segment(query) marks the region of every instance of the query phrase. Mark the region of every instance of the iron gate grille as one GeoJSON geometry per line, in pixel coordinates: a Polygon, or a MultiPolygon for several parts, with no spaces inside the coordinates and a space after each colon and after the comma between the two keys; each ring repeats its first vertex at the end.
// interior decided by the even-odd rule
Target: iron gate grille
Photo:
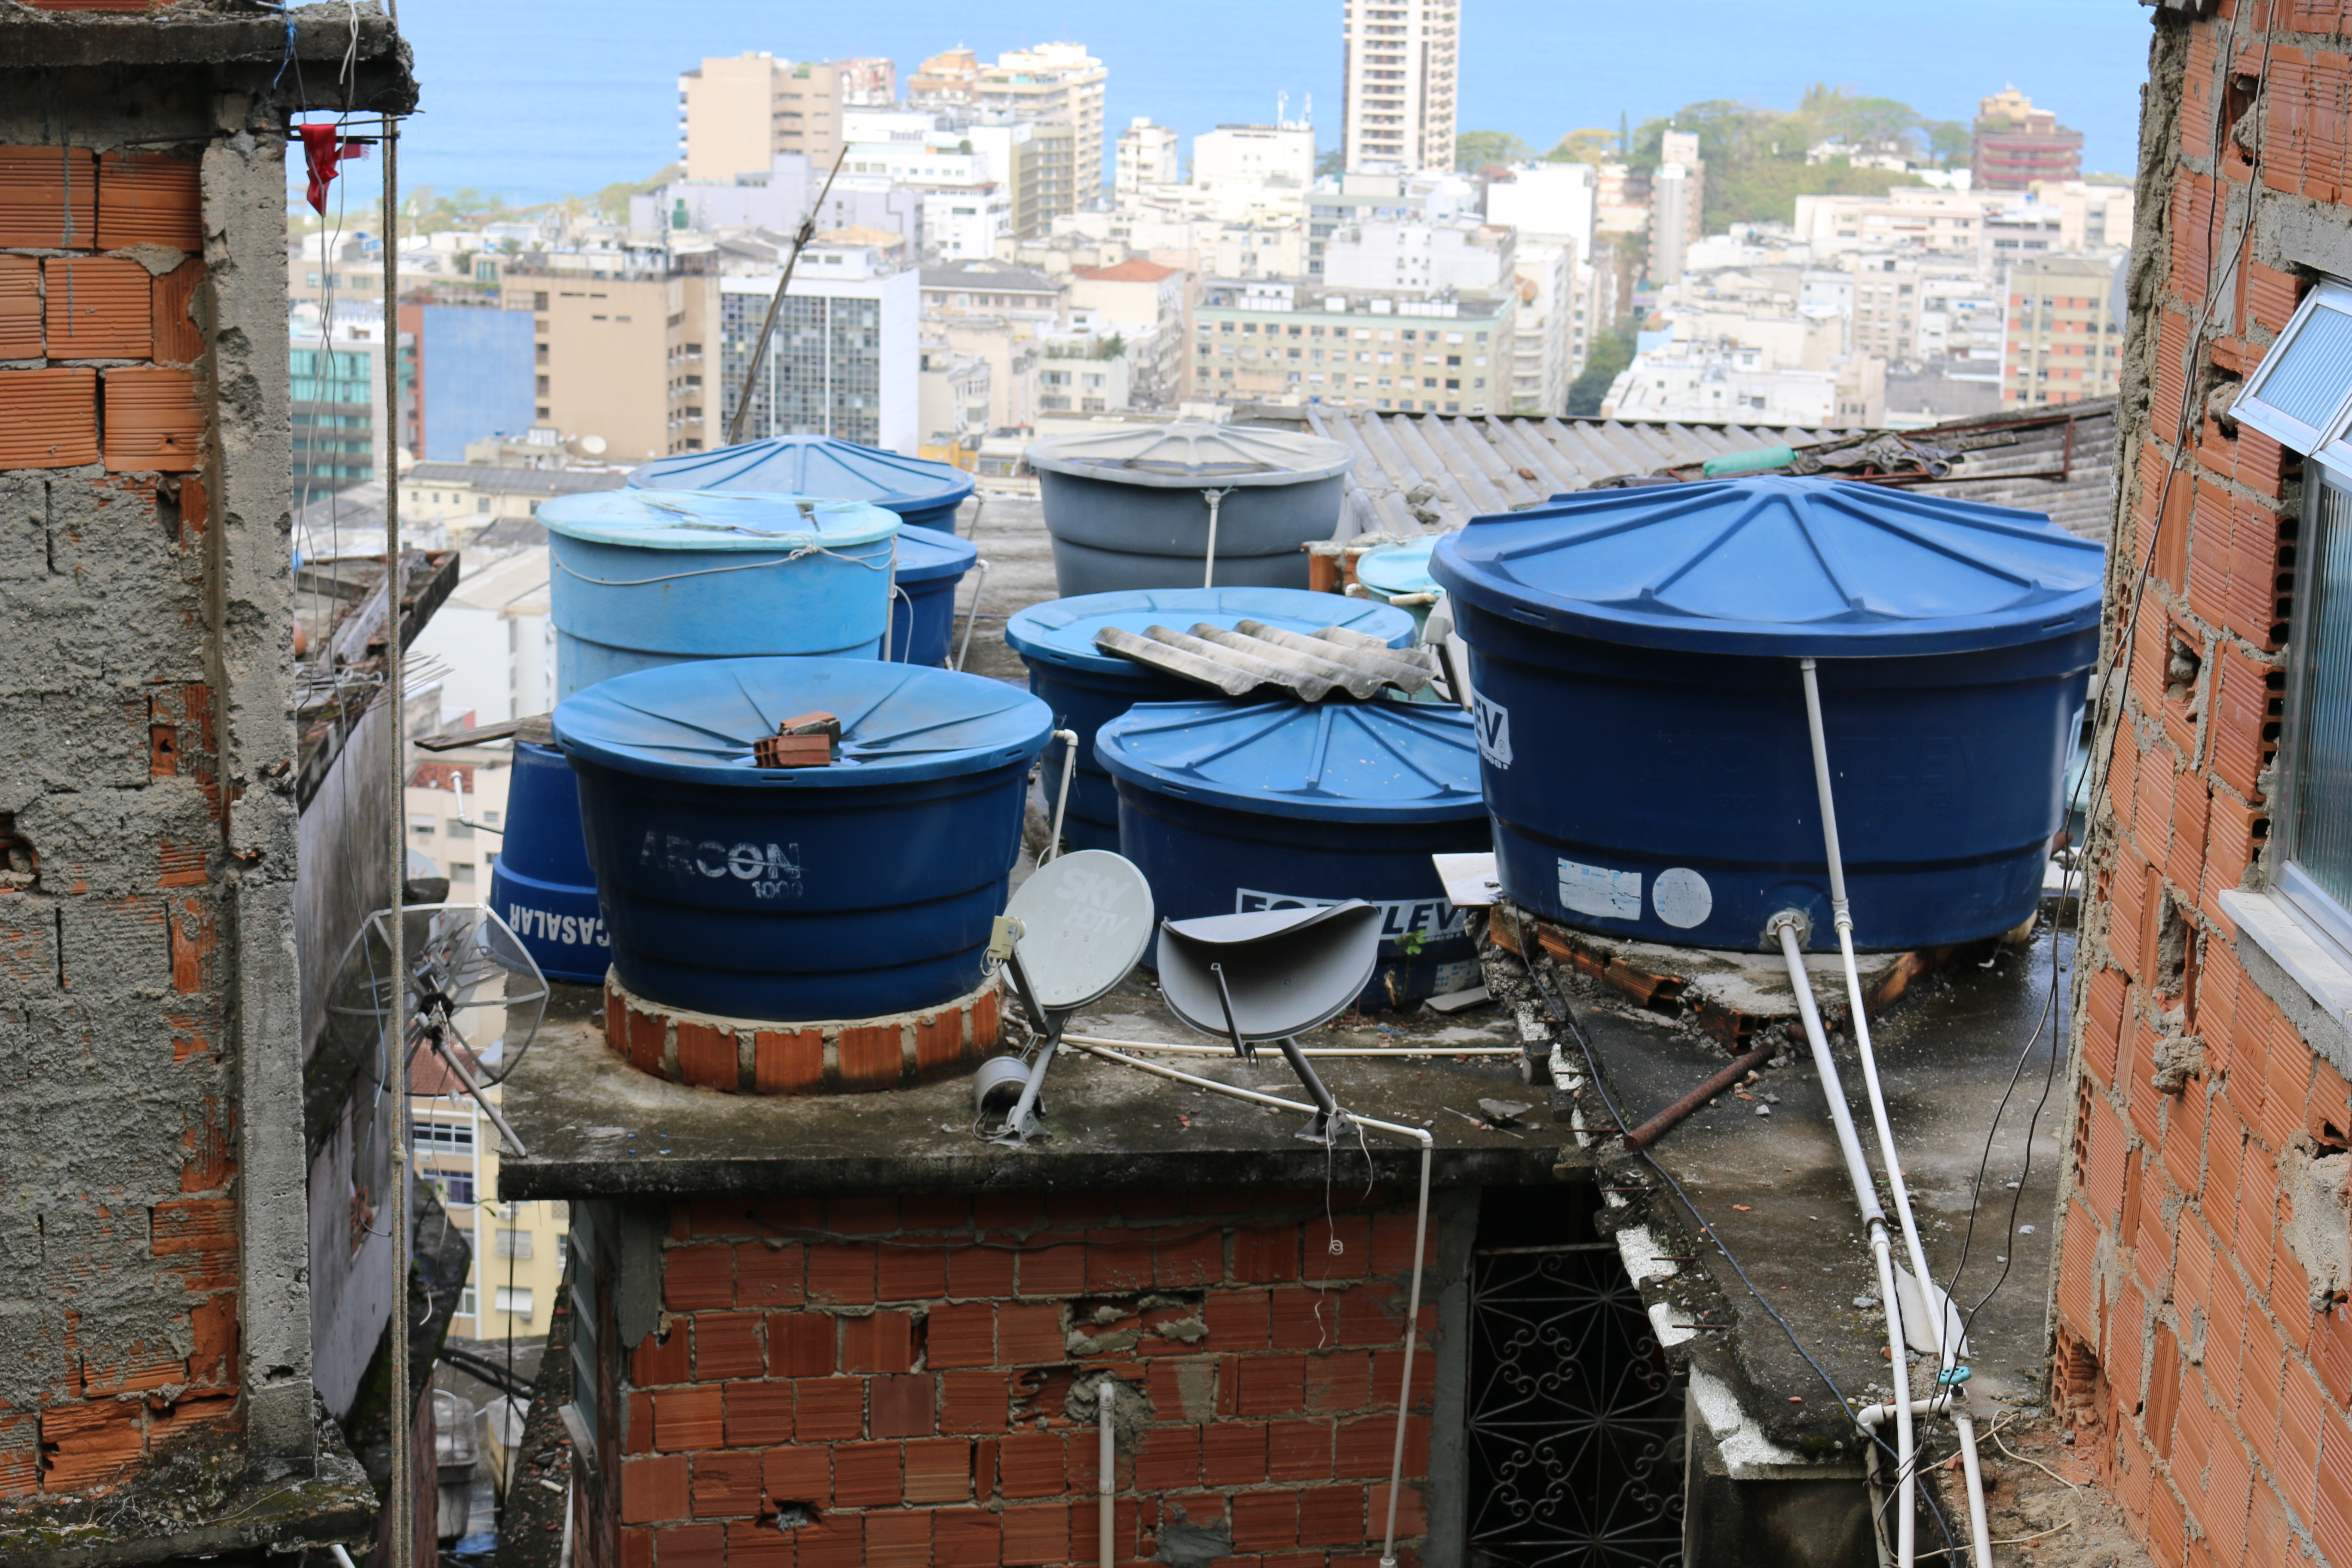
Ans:
{"type": "Polygon", "coordinates": [[[1468,1451],[1467,1558],[1474,1568],[1629,1568],[1682,1563],[1683,1390],[1667,1364],[1612,1243],[1478,1249],[1473,1255],[1467,1426],[1468,1451]]]}

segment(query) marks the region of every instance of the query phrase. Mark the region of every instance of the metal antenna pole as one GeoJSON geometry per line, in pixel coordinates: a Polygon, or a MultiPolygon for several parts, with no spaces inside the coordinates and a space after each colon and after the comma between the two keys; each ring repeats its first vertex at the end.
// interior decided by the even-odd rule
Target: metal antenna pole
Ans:
{"type": "Polygon", "coordinates": [[[793,239],[793,247],[768,309],[755,348],[747,364],[736,410],[730,422],[726,443],[730,446],[739,443],[751,399],[752,387],[761,366],[780,310],[786,294],[799,256],[814,237],[816,215],[821,209],[848,150],[845,144],[809,212],[805,215],[793,239]]]}
{"type": "Polygon", "coordinates": [[[406,1042],[407,1024],[404,911],[405,859],[401,550],[397,454],[400,425],[400,371],[397,343],[397,122],[387,121],[383,141],[384,320],[383,345],[388,420],[384,441],[385,597],[387,616],[384,699],[389,705],[391,905],[388,936],[391,992],[388,1029],[394,1048],[391,1223],[393,1255],[391,1319],[391,1553],[394,1568],[415,1568],[415,1519],[411,1455],[414,1439],[408,1329],[407,1284],[414,1260],[409,1194],[411,1140],[406,1042]]]}

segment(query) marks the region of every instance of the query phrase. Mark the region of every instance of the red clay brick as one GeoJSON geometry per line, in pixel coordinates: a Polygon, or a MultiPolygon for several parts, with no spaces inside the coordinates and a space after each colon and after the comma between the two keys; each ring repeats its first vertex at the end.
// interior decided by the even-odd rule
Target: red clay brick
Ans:
{"type": "Polygon", "coordinates": [[[146,359],[153,355],[152,277],[139,261],[118,257],[51,258],[43,263],[44,327],[48,357],[61,360],[146,359]]]}
{"type": "Polygon", "coordinates": [[[965,1438],[930,1438],[906,1443],[904,1449],[905,1497],[909,1504],[956,1503],[969,1500],[972,1493],[972,1444],[965,1438]]]}
{"type": "Polygon", "coordinates": [[[40,359],[44,356],[43,308],[40,289],[40,261],[32,258],[0,255],[0,360],[40,359]]]}
{"type": "Polygon", "coordinates": [[[864,1562],[869,1568],[929,1568],[931,1559],[931,1513],[919,1511],[870,1513],[866,1519],[864,1562]]]}
{"type": "Polygon", "coordinates": [[[1082,1238],[1066,1234],[1044,1234],[1031,1238],[1018,1257],[1020,1294],[1033,1296],[1071,1296],[1083,1293],[1087,1288],[1087,1247],[1082,1238]]]}
{"type": "Polygon", "coordinates": [[[1270,1342],[1270,1294],[1264,1290],[1212,1290],[1204,1296],[1202,1315],[1209,1331],[1206,1346],[1219,1351],[1243,1352],[1267,1348],[1270,1342]]]}
{"type": "Polygon", "coordinates": [[[730,1447],[765,1447],[789,1442],[793,1436],[793,1391],[791,1383],[740,1382],[729,1384],[723,1391],[724,1441],[730,1447]]]}
{"type": "Polygon", "coordinates": [[[1264,1426],[1222,1421],[1201,1429],[1201,1478],[1203,1484],[1213,1487],[1262,1485],[1268,1478],[1267,1430],[1264,1426]]]}
{"type": "Polygon", "coordinates": [[[1068,1489],[1064,1437],[1056,1433],[1016,1432],[1003,1438],[998,1447],[998,1489],[1006,1499],[1057,1496],[1068,1489]]]}
{"type": "Polygon", "coordinates": [[[171,153],[115,152],[100,154],[96,248],[111,250],[149,243],[190,253],[203,249],[199,164],[191,158],[171,153]]]}
{"type": "Polygon", "coordinates": [[[692,1460],[691,1498],[693,1513],[698,1518],[720,1518],[755,1514],[760,1510],[762,1496],[762,1462],[760,1455],[748,1453],[707,1452],[695,1455],[692,1460]]]}
{"type": "Polygon", "coordinates": [[[770,1313],[767,1328],[770,1376],[801,1379],[825,1377],[837,1371],[836,1341],[836,1319],[823,1313],[805,1311],[770,1313]]]}
{"type": "Polygon", "coordinates": [[[944,1431],[986,1435],[1005,1432],[1009,1422],[1010,1391],[1006,1373],[997,1372],[949,1371],[941,1374],[940,1428],[944,1431]]]}
{"type": "Polygon", "coordinates": [[[43,248],[93,248],[97,243],[97,166],[95,155],[89,148],[0,146],[0,247],[43,248]]]}
{"type": "Polygon", "coordinates": [[[821,1510],[832,1507],[832,1447],[814,1445],[797,1445],[770,1449],[763,1457],[764,1485],[769,1497],[778,1502],[801,1502],[821,1510]]]}
{"type": "Polygon", "coordinates": [[[875,1244],[828,1244],[811,1245],[807,1250],[806,1290],[810,1301],[827,1304],[861,1306],[874,1303],[877,1262],[875,1244]]]}
{"type": "Polygon", "coordinates": [[[152,366],[108,369],[100,373],[104,418],[104,460],[109,470],[177,472],[201,468],[205,410],[196,378],[190,371],[152,366]]]}
{"type": "Polygon", "coordinates": [[[947,1255],[943,1248],[883,1245],[878,1255],[877,1297],[880,1301],[934,1300],[947,1295],[947,1255]]]}
{"type": "Polygon", "coordinates": [[[1023,1365],[1062,1362],[1068,1355],[1062,1319],[1063,1308],[1058,1304],[1005,1304],[996,1308],[997,1353],[1001,1363],[1023,1365]]]}
{"type": "Polygon", "coordinates": [[[656,1568],[726,1568],[726,1528],[719,1524],[680,1526],[659,1531],[654,1534],[656,1568]]]}
{"type": "Polygon", "coordinates": [[[679,1312],[730,1308],[735,1304],[735,1248],[724,1246],[696,1246],[667,1249],[663,1256],[664,1301],[669,1310],[679,1312]]]}
{"type": "Polygon", "coordinates": [[[950,1249],[948,1258],[948,1283],[946,1295],[960,1299],[1010,1297],[1015,1290],[1015,1253],[994,1247],[963,1247],[950,1249]]]}
{"type": "Polygon", "coordinates": [[[903,1311],[877,1310],[864,1317],[845,1317],[842,1321],[842,1369],[845,1373],[864,1374],[908,1373],[913,1370],[915,1352],[912,1315],[903,1311]]]}
{"type": "Polygon", "coordinates": [[[1002,1511],[1002,1563],[1008,1568],[1038,1568],[1069,1563],[1071,1538],[1069,1510],[1066,1503],[1008,1507],[1002,1511]]]}
{"type": "Polygon", "coordinates": [[[898,1087],[903,1072],[903,1050],[900,1026],[893,1025],[845,1027],[836,1034],[836,1052],[840,1080],[844,1089],[854,1090],[877,1090],[898,1087]]]}
{"type": "Polygon", "coordinates": [[[639,1070],[656,1077],[665,1076],[664,1058],[666,1050],[667,1025],[660,1017],[629,1007],[625,1013],[626,1039],[623,1042],[625,1058],[639,1070]]]}
{"type": "Polygon", "coordinates": [[[735,1246],[735,1306],[751,1308],[797,1305],[805,1299],[805,1260],[801,1245],[751,1242],[735,1246]]]}
{"type": "Polygon", "coordinates": [[[1001,1526],[998,1515],[976,1509],[945,1509],[932,1514],[932,1562],[936,1568],[997,1568],[1002,1557],[1001,1526]]]}
{"type": "Polygon", "coordinates": [[[868,1385],[868,1430],[872,1437],[928,1437],[933,1434],[936,1417],[937,1394],[935,1375],[924,1374],[876,1376],[868,1385]]]}
{"type": "Polygon", "coordinates": [[[688,1461],[683,1454],[624,1458],[621,1476],[620,1517],[623,1523],[647,1523],[686,1518],[689,1510],[688,1461]]]}
{"type": "Polygon", "coordinates": [[[1099,1294],[1118,1294],[1150,1287],[1154,1277],[1154,1249],[1150,1243],[1131,1231],[1101,1230],[1089,1233],[1088,1244],[1085,1249],[1087,1290],[1099,1294]]]}
{"type": "Polygon", "coordinates": [[[927,1364],[936,1368],[978,1367],[992,1364],[996,1359],[994,1345],[994,1309],[985,1303],[938,1306],[929,1313],[925,1337],[927,1364]]]}
{"type": "Polygon", "coordinates": [[[862,1379],[848,1377],[795,1379],[794,1432],[801,1442],[856,1438],[863,1436],[865,1384],[862,1379]]]}
{"type": "Polygon", "coordinates": [[[1307,1358],[1294,1353],[1240,1358],[1236,1366],[1235,1413],[1248,1417],[1300,1414],[1305,1409],[1307,1358]]]}
{"type": "Polygon", "coordinates": [[[756,1092],[765,1095],[797,1095],[816,1092],[823,1088],[824,1060],[823,1031],[810,1029],[794,1031],[758,1031],[753,1035],[754,1086],[756,1092]]]}
{"type": "Polygon", "coordinates": [[[982,1230],[1024,1230],[1040,1225],[1044,1219],[1043,1195],[1036,1193],[1003,1193],[983,1192],[972,1195],[973,1224],[982,1230]]]}
{"type": "Polygon", "coordinates": [[[676,1323],[667,1340],[650,1335],[631,1352],[630,1382],[638,1388],[687,1382],[690,1377],[690,1331],[686,1322],[676,1323]]]}
{"type": "Polygon", "coordinates": [[[843,1443],[834,1452],[834,1488],[836,1505],[853,1507],[893,1507],[901,1500],[903,1483],[899,1445],[890,1442],[843,1443]]]}
{"type": "MultiPolygon", "coordinates": [[[[1410,1539],[1425,1535],[1428,1530],[1424,1489],[1408,1483],[1399,1498],[1396,1530],[1400,1539],[1410,1539]]],[[[1384,1528],[1391,1488],[1383,1481],[1371,1486],[1369,1496],[1369,1518],[1381,1521],[1384,1528]]]]}
{"type": "Polygon", "coordinates": [[[1332,1346],[1338,1340],[1339,1293],[1309,1289],[1272,1290],[1269,1295],[1269,1326],[1271,1344],[1276,1349],[1314,1350],[1332,1346]]]}
{"type": "Polygon", "coordinates": [[[1239,1494],[1231,1500],[1233,1541],[1236,1553],[1287,1551],[1298,1544],[1298,1494],[1294,1492],[1255,1492],[1239,1494]]]}
{"type": "Polygon", "coordinates": [[[1148,1429],[1139,1450],[1135,1466],[1135,1484],[1140,1490],[1158,1491],[1200,1484],[1200,1429],[1189,1426],[1163,1426],[1148,1429]]]}
{"type": "Polygon", "coordinates": [[[1366,1488],[1350,1486],[1314,1489],[1298,1493],[1297,1540],[1302,1546],[1360,1544],[1366,1538],[1366,1488]]]}
{"type": "Polygon", "coordinates": [[[1272,1228],[1246,1228],[1234,1232],[1233,1279],[1243,1283],[1286,1283],[1299,1279],[1299,1230],[1296,1226],[1272,1228]]]}
{"type": "MultiPolygon", "coordinates": [[[[1335,1458],[1335,1474],[1341,1479],[1385,1479],[1392,1463],[1395,1424],[1392,1415],[1342,1421],[1338,1426],[1335,1458]]],[[[1408,1416],[1404,1473],[1410,1476],[1424,1473],[1429,1464],[1430,1422],[1425,1416],[1408,1416]]]]}
{"type": "Polygon", "coordinates": [[[757,1378],[763,1373],[766,1360],[760,1313],[728,1313],[698,1314],[694,1328],[694,1372],[697,1381],[710,1381],[757,1378]]]}
{"type": "Polygon", "coordinates": [[[866,1515],[855,1513],[837,1513],[825,1516],[816,1524],[796,1532],[795,1545],[799,1568],[866,1568],[866,1515]]]}
{"type": "Polygon", "coordinates": [[[86,465],[99,460],[97,371],[80,368],[0,371],[0,407],[7,408],[8,417],[0,423],[0,469],[55,468],[86,465]]]}
{"type": "Polygon", "coordinates": [[[150,302],[152,354],[158,362],[177,364],[192,364],[203,355],[207,346],[204,332],[193,311],[205,276],[205,265],[200,257],[190,257],[177,268],[152,279],[150,302]]]}
{"type": "Polygon", "coordinates": [[[652,1396],[655,1420],[655,1446],[662,1451],[673,1453],[720,1447],[724,1441],[721,1389],[694,1387],[656,1391],[652,1396]]]}
{"type": "Polygon", "coordinates": [[[733,1093],[740,1087],[739,1053],[733,1030],[680,1020],[677,1026],[677,1043],[681,1081],[688,1085],[733,1093]]]}
{"type": "Polygon", "coordinates": [[[725,1547],[729,1568],[795,1568],[796,1556],[792,1532],[782,1531],[773,1523],[752,1519],[730,1521],[725,1527],[725,1547]]]}

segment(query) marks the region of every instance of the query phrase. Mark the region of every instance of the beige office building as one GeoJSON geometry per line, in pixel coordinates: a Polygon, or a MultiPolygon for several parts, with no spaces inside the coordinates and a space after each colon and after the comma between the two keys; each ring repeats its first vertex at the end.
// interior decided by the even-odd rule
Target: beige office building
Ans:
{"type": "Polygon", "coordinates": [[[777,152],[807,154],[814,170],[829,170],[841,153],[844,106],[889,101],[894,90],[895,72],[888,59],[862,58],[828,62],[792,62],[761,52],[704,60],[699,68],[679,76],[679,153],[687,180],[729,183],[746,174],[766,174],[777,152]]]}
{"type": "Polygon", "coordinates": [[[1344,23],[1343,150],[1346,169],[1352,173],[1410,173],[1454,168],[1460,0],[1347,0],[1344,23]]]}
{"type": "Polygon", "coordinates": [[[1026,120],[1065,122],[1071,128],[1073,142],[1073,207],[1085,207],[1101,194],[1105,149],[1105,89],[1108,68],[1077,43],[1055,43],[1003,54],[994,64],[982,67],[971,89],[975,107],[1009,112],[1026,120]]]}
{"type": "Polygon", "coordinates": [[[505,309],[531,310],[534,321],[535,423],[568,440],[590,435],[603,437],[604,460],[624,465],[718,445],[717,350],[715,277],[682,273],[626,277],[510,268],[502,284],[505,309]]]}

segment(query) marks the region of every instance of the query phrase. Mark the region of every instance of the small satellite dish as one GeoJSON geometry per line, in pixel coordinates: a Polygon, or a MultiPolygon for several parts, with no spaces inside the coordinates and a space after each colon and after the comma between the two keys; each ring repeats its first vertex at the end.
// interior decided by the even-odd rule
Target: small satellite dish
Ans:
{"type": "Polygon", "coordinates": [[[1360,995],[1376,969],[1381,917],[1377,908],[1359,899],[1334,905],[1267,910],[1161,922],[1158,965],[1163,998],[1180,1019],[1201,1032],[1225,1037],[1242,1058],[1254,1061],[1255,1042],[1275,1040],[1318,1109],[1300,1138],[1329,1144],[1344,1116],[1294,1037],[1331,1019],[1360,995]]]}
{"type": "Polygon", "coordinates": [[[975,1079],[975,1106],[983,1123],[1001,1115],[992,1141],[1018,1144],[1041,1133],[1034,1113],[1045,1078],[1068,1016],[1110,992],[1133,968],[1151,941],[1154,907],[1148,883],[1138,868],[1115,853],[1089,849],[1062,856],[1037,869],[1011,900],[1004,921],[1013,934],[1006,963],[1007,974],[1040,1041],[1028,1063],[1010,1055],[983,1061],[975,1079]]]}
{"type": "Polygon", "coordinates": [[[606,439],[595,434],[587,434],[580,437],[577,442],[578,447],[582,455],[593,458],[603,456],[607,448],[606,439]]]}
{"type": "Polygon", "coordinates": [[[1038,869],[1013,895],[1005,912],[1023,926],[1014,952],[1037,1005],[1050,1013],[1085,1007],[1114,989],[1141,958],[1153,934],[1154,906],[1149,884],[1138,868],[1118,855],[1099,849],[1064,854],[1038,869]]]}

